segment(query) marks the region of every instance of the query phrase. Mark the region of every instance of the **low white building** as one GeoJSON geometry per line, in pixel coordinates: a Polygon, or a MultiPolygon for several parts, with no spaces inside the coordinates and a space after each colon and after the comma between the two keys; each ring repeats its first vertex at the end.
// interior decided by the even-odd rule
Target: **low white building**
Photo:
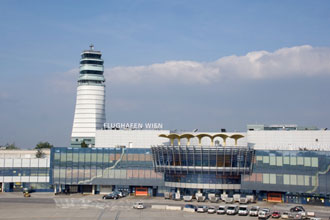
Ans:
{"type": "Polygon", "coordinates": [[[258,125],[254,126],[249,124],[247,134],[247,141],[248,145],[252,147],[256,150],[313,150],[330,151],[330,131],[326,129],[318,129],[314,127],[299,127],[295,125],[289,125],[291,126],[283,125],[270,126],[258,125]]]}
{"type": "Polygon", "coordinates": [[[117,147],[124,146],[127,148],[150,148],[151,146],[158,145],[168,144],[168,139],[163,137],[159,137],[159,135],[164,134],[168,134],[171,132],[168,130],[97,130],[96,133],[95,143],[95,147],[98,148],[103,147],[101,148],[117,147]]]}
{"type": "Polygon", "coordinates": [[[43,158],[36,158],[36,150],[0,150],[0,185],[1,191],[22,191],[23,188],[28,188],[37,191],[45,191],[50,190],[49,180],[50,158],[50,150],[43,150],[44,154],[43,158]]]}

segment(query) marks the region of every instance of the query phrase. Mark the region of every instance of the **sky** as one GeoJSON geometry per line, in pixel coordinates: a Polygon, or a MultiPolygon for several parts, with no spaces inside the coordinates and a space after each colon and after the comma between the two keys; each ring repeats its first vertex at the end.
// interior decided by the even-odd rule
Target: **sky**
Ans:
{"type": "Polygon", "coordinates": [[[106,82],[106,110],[107,122],[162,122],[165,129],[215,131],[225,128],[229,131],[246,131],[246,124],[296,124],[304,126],[330,127],[330,12],[330,1],[312,0],[268,1],[168,0],[76,1],[72,0],[44,1],[28,1],[0,0],[0,145],[14,143],[21,148],[33,148],[39,141],[47,141],[58,147],[69,146],[74,113],[80,53],[92,44],[103,53],[106,82]]]}

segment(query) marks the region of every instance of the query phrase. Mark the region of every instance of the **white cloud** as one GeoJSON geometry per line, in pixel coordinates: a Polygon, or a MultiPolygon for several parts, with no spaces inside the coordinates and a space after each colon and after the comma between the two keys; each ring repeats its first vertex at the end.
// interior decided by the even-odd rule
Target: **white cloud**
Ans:
{"type": "Polygon", "coordinates": [[[55,74],[47,81],[51,88],[53,92],[58,93],[71,93],[74,91],[75,91],[77,84],[77,80],[79,76],[79,68],[75,68],[63,73],[57,73],[55,74]]]}
{"type": "Polygon", "coordinates": [[[223,57],[213,62],[177,61],[170,61],[142,66],[121,66],[105,69],[106,78],[111,82],[126,83],[140,83],[147,82],[158,83],[171,81],[175,83],[192,84],[206,84],[221,81],[227,79],[253,79],[276,78],[281,78],[299,76],[303,76],[330,75],[330,48],[317,48],[307,45],[280,49],[273,52],[261,51],[254,51],[242,56],[235,55],[223,57]]]}

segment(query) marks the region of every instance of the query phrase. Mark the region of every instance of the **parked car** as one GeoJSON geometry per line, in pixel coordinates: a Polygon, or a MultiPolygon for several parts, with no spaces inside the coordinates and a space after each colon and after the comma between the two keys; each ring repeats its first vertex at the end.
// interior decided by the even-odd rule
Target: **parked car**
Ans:
{"type": "Polygon", "coordinates": [[[252,206],[249,212],[249,215],[252,216],[258,216],[259,208],[259,206],[252,206]]]}
{"type": "Polygon", "coordinates": [[[219,206],[217,212],[216,210],[217,214],[226,214],[226,210],[225,206],[219,206]]]}
{"type": "Polygon", "coordinates": [[[274,211],[271,216],[273,218],[280,218],[281,216],[280,212],[278,211],[274,211]]]}
{"type": "Polygon", "coordinates": [[[281,216],[281,219],[288,219],[289,217],[289,212],[283,212],[281,216]]]}
{"type": "Polygon", "coordinates": [[[115,199],[115,200],[119,198],[119,194],[115,192],[112,192],[112,193],[105,195],[101,198],[106,199],[115,199]]]}
{"type": "Polygon", "coordinates": [[[197,209],[194,205],[190,204],[186,204],[183,209],[183,211],[190,212],[195,212],[197,209]]]}
{"type": "Polygon", "coordinates": [[[121,197],[125,197],[129,195],[129,192],[125,190],[122,190],[118,191],[119,196],[121,197]]]}
{"type": "Polygon", "coordinates": [[[141,202],[135,202],[133,206],[133,208],[138,209],[144,209],[144,205],[143,202],[139,201],[141,202]]]}
{"type": "Polygon", "coordinates": [[[211,206],[209,207],[207,212],[209,213],[207,214],[212,214],[216,213],[216,211],[215,207],[211,206]]]}
{"type": "Polygon", "coordinates": [[[247,206],[240,206],[238,210],[238,215],[243,216],[247,216],[249,214],[249,210],[248,210],[247,206]]]}
{"type": "MultiPolygon", "coordinates": [[[[305,207],[300,206],[296,206],[292,208],[291,207],[290,212],[295,216],[301,215],[301,218],[304,218],[306,216],[306,212],[304,208],[305,207]]],[[[299,218],[298,216],[297,218],[299,218]]]]}
{"type": "Polygon", "coordinates": [[[267,219],[271,216],[270,209],[266,208],[264,208],[258,212],[258,219],[267,219]]]}
{"type": "Polygon", "coordinates": [[[304,219],[304,218],[301,213],[297,212],[291,212],[289,216],[290,219],[299,220],[304,219]]]}
{"type": "Polygon", "coordinates": [[[296,206],[292,208],[291,207],[290,212],[305,212],[305,210],[303,206],[296,206]]]}
{"type": "Polygon", "coordinates": [[[226,214],[229,215],[236,215],[238,212],[238,206],[234,205],[230,205],[232,206],[228,206],[226,210],[226,214]]]}
{"type": "Polygon", "coordinates": [[[204,213],[208,211],[208,207],[206,206],[198,206],[197,208],[197,212],[200,213],[204,213]]]}

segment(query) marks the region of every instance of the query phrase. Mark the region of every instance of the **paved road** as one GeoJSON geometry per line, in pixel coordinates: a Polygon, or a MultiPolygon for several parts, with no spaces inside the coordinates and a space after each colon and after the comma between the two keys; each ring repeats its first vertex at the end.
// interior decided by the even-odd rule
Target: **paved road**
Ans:
{"type": "Polygon", "coordinates": [[[55,202],[53,198],[27,198],[21,197],[23,198],[0,198],[0,203],[30,203],[49,204],[55,204],[55,202]]]}

